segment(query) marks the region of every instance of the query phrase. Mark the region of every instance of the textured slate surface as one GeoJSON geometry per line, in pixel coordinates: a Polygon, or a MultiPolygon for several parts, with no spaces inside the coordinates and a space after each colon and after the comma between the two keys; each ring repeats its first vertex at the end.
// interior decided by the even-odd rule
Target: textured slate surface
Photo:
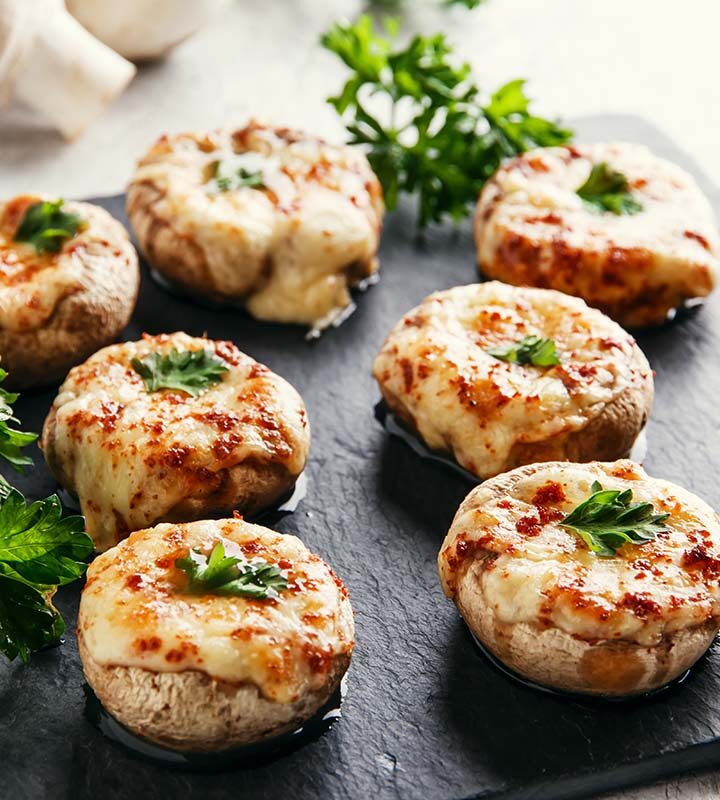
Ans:
{"type": "MultiPolygon", "coordinates": [[[[0,662],[0,796],[19,800],[43,798],[228,798],[405,798],[409,800],[481,797],[542,799],[577,797],[720,761],[720,651],[710,652],[684,684],[655,699],[627,704],[579,702],[536,692],[507,679],[478,654],[452,605],[443,599],[436,576],[435,555],[459,502],[470,488],[462,477],[439,464],[422,460],[402,442],[387,436],[372,416],[378,394],[369,373],[371,360],[387,331],[400,315],[433,290],[476,280],[469,229],[436,231],[417,243],[409,212],[391,216],[382,242],[383,280],[360,299],[358,311],[341,327],[308,346],[300,329],[260,324],[237,312],[205,310],[164,293],[144,273],[141,300],[127,336],[180,329],[229,339],[288,378],[305,396],[313,429],[309,493],[297,512],[278,523],[279,530],[295,533],[332,563],[348,585],[356,612],[358,645],[351,671],[343,718],[324,738],[273,764],[249,770],[207,775],[170,771],[128,755],[94,729],[83,716],[83,681],[72,631],[78,599],[77,586],[58,593],[70,632],[64,646],[35,656],[29,668],[0,662]]],[[[681,482],[720,507],[717,468],[720,320],[717,297],[698,314],[639,338],[657,373],[656,408],[649,427],[648,471],[681,482]]],[[[693,164],[652,128],[631,116],[586,119],[578,126],[585,137],[641,140],[699,174],[693,164]]],[[[39,429],[54,392],[24,396],[17,408],[27,427],[39,429]]],[[[17,483],[32,497],[44,496],[55,488],[39,457],[35,472],[17,483]]],[[[101,201],[123,220],[121,198],[101,201]]],[[[720,208],[720,194],[705,185],[720,208]]]]}

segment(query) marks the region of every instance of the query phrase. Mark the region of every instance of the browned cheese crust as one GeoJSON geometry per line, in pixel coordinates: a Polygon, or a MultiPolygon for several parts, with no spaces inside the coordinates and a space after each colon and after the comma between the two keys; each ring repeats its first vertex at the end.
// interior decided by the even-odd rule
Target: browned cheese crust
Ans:
{"type": "Polygon", "coordinates": [[[66,202],[64,208],[81,216],[86,223],[78,234],[65,242],[60,252],[38,254],[32,245],[13,241],[13,237],[28,207],[46,198],[35,195],[22,195],[0,205],[0,362],[9,375],[6,385],[11,388],[22,389],[53,383],[64,377],[69,368],[79,363],[99,348],[113,341],[127,324],[135,306],[139,285],[139,272],[137,256],[122,225],[101,208],[88,203],[66,202]]]}
{"type": "Polygon", "coordinates": [[[490,480],[473,490],[459,508],[439,555],[439,570],[444,591],[455,603],[476,638],[512,671],[539,684],[568,691],[604,695],[632,695],[658,689],[684,673],[708,648],[720,627],[720,518],[702,500],[674,484],[648,477],[640,467],[629,460],[611,463],[567,464],[558,462],[525,466],[490,480]],[[633,501],[653,502],[656,512],[668,512],[667,530],[645,545],[625,544],[611,558],[593,554],[577,534],[558,524],[565,515],[589,495],[594,479],[607,489],[633,489],[633,501]]]}
{"type": "Polygon", "coordinates": [[[479,266],[484,275],[511,283],[555,289],[579,296],[627,327],[640,327],[664,323],[679,308],[711,293],[717,282],[720,242],[712,208],[690,175],[639,145],[616,143],[537,149],[506,162],[483,189],[475,214],[475,236],[479,266]],[[598,213],[586,207],[576,192],[586,180],[593,165],[603,162],[626,175],[633,198],[643,206],[639,214],[598,213]]]}

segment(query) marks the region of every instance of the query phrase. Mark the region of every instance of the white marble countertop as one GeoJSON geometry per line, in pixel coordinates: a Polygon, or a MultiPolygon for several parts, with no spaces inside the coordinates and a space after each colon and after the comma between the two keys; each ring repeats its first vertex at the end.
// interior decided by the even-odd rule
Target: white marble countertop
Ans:
{"type": "MultiPolygon", "coordinates": [[[[231,0],[224,11],[162,62],[143,66],[131,86],[81,138],[68,144],[18,106],[0,109],[0,181],[3,197],[26,191],[41,191],[69,198],[114,194],[123,189],[136,158],[164,131],[207,128],[228,122],[239,123],[251,115],[284,124],[306,128],[331,138],[342,136],[343,128],[324,98],[338,89],[343,73],[339,63],[317,45],[319,35],[337,17],[354,17],[364,6],[355,0],[231,0]]],[[[472,63],[483,85],[491,89],[510,78],[525,77],[542,113],[570,117],[611,112],[631,113],[647,118],[693,156],[709,177],[720,184],[720,104],[718,95],[720,4],[713,0],[490,0],[478,10],[442,9],[434,0],[405,0],[405,30],[446,31],[462,56],[472,63]]],[[[614,795],[612,800],[704,800],[720,797],[720,773],[689,777],[614,795]]]]}

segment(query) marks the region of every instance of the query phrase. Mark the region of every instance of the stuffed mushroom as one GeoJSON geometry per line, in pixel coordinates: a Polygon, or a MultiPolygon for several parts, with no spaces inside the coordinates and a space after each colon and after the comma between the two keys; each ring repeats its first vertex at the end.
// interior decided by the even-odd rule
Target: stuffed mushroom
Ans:
{"type": "Polygon", "coordinates": [[[475,217],[475,236],[479,266],[484,275],[514,284],[551,288],[582,297],[589,305],[600,308],[627,328],[659,324],[675,314],[676,309],[709,295],[717,283],[720,254],[720,241],[712,208],[691,176],[677,166],[652,154],[646,147],[637,144],[613,143],[532,150],[504,164],[482,190],[475,217]]]}
{"type": "Polygon", "coordinates": [[[418,436],[431,450],[449,454],[464,468],[482,480],[520,465],[545,460],[608,460],[628,456],[649,415],[653,397],[653,377],[648,362],[632,337],[599,311],[588,307],[582,300],[551,290],[512,287],[495,281],[436,292],[399,320],[374,361],[373,372],[388,407],[405,427],[418,436]]]}
{"type": "Polygon", "coordinates": [[[543,686],[574,692],[614,696],[632,695],[658,689],[684,673],[708,649],[720,626],[720,518],[703,500],[668,481],[651,478],[634,462],[623,460],[612,463],[569,464],[556,462],[526,466],[492,479],[473,490],[460,506],[439,555],[440,580],[447,596],[453,599],[473,634],[491,653],[515,673],[543,686]]]}
{"type": "Polygon", "coordinates": [[[219,751],[264,740],[295,729],[324,706],[336,691],[349,665],[354,643],[353,615],[345,587],[318,555],[311,554],[299,539],[236,519],[163,525],[135,532],[118,546],[101,555],[90,565],[79,608],[77,638],[86,679],[105,708],[130,731],[166,747],[194,751],[219,751]]]}
{"type": "Polygon", "coordinates": [[[128,215],[146,258],[160,275],[190,295],[221,302],[241,303],[258,319],[307,325],[319,330],[333,323],[352,305],[349,290],[372,276],[378,268],[377,254],[383,211],[380,185],[362,152],[353,147],[329,145],[321,140],[287,128],[273,128],[254,121],[241,129],[161,137],[140,162],[127,194],[128,215]]]}
{"type": "Polygon", "coordinates": [[[102,208],[92,204],[48,199],[38,195],[21,195],[0,204],[0,360],[8,374],[8,386],[21,389],[48,384],[64,377],[69,368],[79,363],[96,350],[114,340],[127,324],[135,306],[139,285],[139,271],[136,253],[123,226],[102,208]]]}
{"type": "Polygon", "coordinates": [[[283,379],[230,343],[174,333],[106,347],[69,373],[44,424],[41,445],[48,464],[59,483],[78,497],[88,532],[100,552],[114,545],[132,531],[163,521],[186,521],[239,512],[250,515],[276,503],[289,493],[306,464],[310,435],[305,407],[298,393],[283,379]]]}

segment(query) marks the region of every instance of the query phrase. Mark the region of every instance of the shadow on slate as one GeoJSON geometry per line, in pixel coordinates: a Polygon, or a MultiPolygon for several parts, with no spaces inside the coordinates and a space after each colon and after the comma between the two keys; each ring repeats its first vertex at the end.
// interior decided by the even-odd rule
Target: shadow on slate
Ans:
{"type": "MultiPolygon", "coordinates": [[[[83,717],[83,679],[73,633],[80,587],[65,587],[57,596],[69,629],[64,646],[34,656],[30,667],[0,662],[0,795],[15,800],[199,798],[326,798],[436,800],[468,798],[554,799],[579,797],[720,762],[720,652],[710,652],[684,684],[650,700],[619,705],[573,700],[536,692],[505,677],[479,654],[451,603],[442,598],[436,571],[436,554],[457,506],[470,487],[465,479],[443,466],[420,458],[402,442],[388,437],[372,416],[378,392],[370,375],[371,360],[394,321],[431,291],[477,280],[470,227],[433,229],[420,243],[415,237],[411,206],[389,217],[382,243],[382,279],[359,299],[357,312],[343,325],[308,345],[300,328],[256,323],[240,311],[203,308],[163,291],[143,272],[140,302],[124,338],[178,329],[230,340],[292,381],[307,401],[313,434],[307,496],[296,512],[280,521],[278,530],[299,534],[309,547],[327,559],[348,585],[356,612],[357,642],[342,719],[321,739],[269,765],[238,771],[206,774],[172,771],[129,755],[94,729],[83,717]]],[[[720,507],[720,484],[716,479],[717,399],[720,394],[720,318],[717,296],[698,314],[638,337],[657,374],[656,408],[649,424],[647,468],[652,473],[680,482],[720,507]]],[[[584,118],[577,126],[583,138],[640,140],[703,178],[696,166],[655,129],[636,117],[584,118]]],[[[25,428],[39,430],[55,391],[25,394],[17,406],[25,428]]],[[[44,496],[55,488],[38,452],[34,471],[15,482],[32,498],[44,496]]],[[[122,197],[98,201],[125,222],[122,197]]],[[[719,192],[705,181],[702,186],[720,209],[719,192]]]]}

